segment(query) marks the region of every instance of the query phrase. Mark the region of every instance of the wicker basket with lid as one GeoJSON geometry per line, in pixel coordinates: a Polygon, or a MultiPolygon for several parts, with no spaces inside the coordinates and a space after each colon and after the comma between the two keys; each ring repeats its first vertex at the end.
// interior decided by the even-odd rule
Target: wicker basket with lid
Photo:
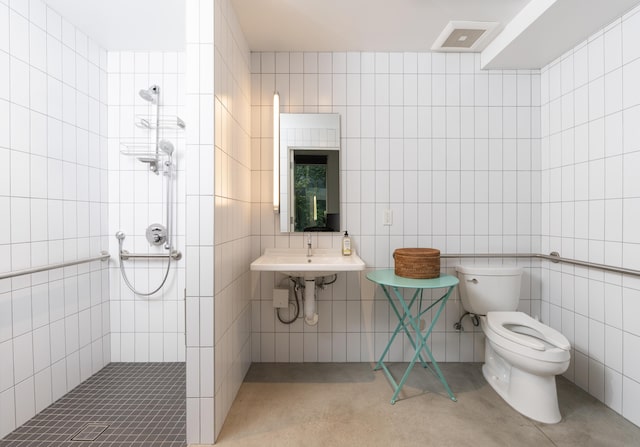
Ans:
{"type": "Polygon", "coordinates": [[[440,276],[440,251],[432,248],[399,248],[394,251],[393,255],[395,262],[395,274],[402,277],[416,279],[425,279],[436,278],[440,276]]]}

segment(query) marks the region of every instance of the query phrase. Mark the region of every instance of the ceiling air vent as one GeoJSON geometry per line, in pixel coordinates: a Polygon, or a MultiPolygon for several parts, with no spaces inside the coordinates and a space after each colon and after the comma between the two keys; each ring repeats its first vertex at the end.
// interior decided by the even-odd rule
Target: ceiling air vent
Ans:
{"type": "Polygon", "coordinates": [[[431,48],[434,51],[447,52],[445,51],[456,52],[479,52],[485,47],[493,33],[497,29],[498,22],[451,21],[446,26],[431,48]]]}

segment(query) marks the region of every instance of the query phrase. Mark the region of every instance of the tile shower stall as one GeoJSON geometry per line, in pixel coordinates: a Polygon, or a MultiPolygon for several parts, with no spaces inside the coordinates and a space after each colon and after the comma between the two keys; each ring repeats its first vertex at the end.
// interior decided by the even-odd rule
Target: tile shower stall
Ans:
{"type": "MultiPolygon", "coordinates": [[[[640,269],[640,118],[640,9],[632,10],[540,70],[480,70],[478,54],[250,52],[229,0],[186,0],[187,32],[184,52],[110,52],[40,0],[0,1],[0,273],[94,256],[108,249],[110,259],[0,281],[0,439],[114,362],[186,362],[186,434],[188,443],[213,443],[251,362],[363,362],[373,360],[385,346],[396,324],[384,299],[364,277],[349,272],[319,295],[319,325],[283,325],[276,320],[270,298],[278,276],[250,273],[249,264],[267,247],[304,247],[303,235],[280,233],[271,203],[272,93],[279,90],[282,112],[340,113],[341,119],[341,216],[356,249],[369,268],[391,267],[395,247],[434,246],[446,253],[559,252],[566,257],[640,269]],[[149,139],[149,130],[136,127],[137,116],[154,112],[137,92],[154,84],[160,86],[162,113],[183,118],[187,128],[162,134],[175,145],[172,236],[184,259],[173,264],[165,288],[151,297],[135,296],[121,280],[115,232],[124,231],[127,251],[146,252],[145,227],[166,220],[164,179],[122,151],[122,143],[149,139]],[[382,226],[382,214],[393,210],[393,226],[382,226]]],[[[561,331],[572,343],[572,363],[565,376],[635,424],[640,426],[640,324],[640,281],[633,277],[541,261],[526,261],[520,309],[561,331]]],[[[437,361],[476,362],[483,360],[483,335],[469,325],[462,334],[452,328],[462,312],[458,298],[451,299],[430,340],[437,361]]],[[[130,279],[144,291],[163,279],[162,261],[125,261],[130,279]]],[[[315,247],[339,247],[340,237],[320,233],[312,238],[315,247]]],[[[407,360],[406,340],[399,338],[388,355],[391,361],[407,360]]]]}

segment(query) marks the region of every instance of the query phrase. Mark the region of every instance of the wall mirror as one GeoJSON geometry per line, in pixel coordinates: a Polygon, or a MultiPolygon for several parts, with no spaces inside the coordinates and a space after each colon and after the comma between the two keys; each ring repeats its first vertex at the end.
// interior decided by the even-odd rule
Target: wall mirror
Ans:
{"type": "Polygon", "coordinates": [[[279,153],[280,163],[280,232],[327,231],[340,231],[340,196],[339,181],[340,119],[339,114],[290,114],[282,113],[280,117],[280,149],[279,153]]]}

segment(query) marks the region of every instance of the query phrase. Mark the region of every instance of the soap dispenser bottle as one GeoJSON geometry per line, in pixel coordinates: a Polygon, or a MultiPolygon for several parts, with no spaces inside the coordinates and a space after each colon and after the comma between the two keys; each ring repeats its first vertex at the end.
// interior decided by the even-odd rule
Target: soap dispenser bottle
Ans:
{"type": "Polygon", "coordinates": [[[343,256],[347,256],[351,255],[352,251],[351,246],[351,239],[348,234],[348,231],[345,231],[342,241],[342,254],[343,256]]]}

